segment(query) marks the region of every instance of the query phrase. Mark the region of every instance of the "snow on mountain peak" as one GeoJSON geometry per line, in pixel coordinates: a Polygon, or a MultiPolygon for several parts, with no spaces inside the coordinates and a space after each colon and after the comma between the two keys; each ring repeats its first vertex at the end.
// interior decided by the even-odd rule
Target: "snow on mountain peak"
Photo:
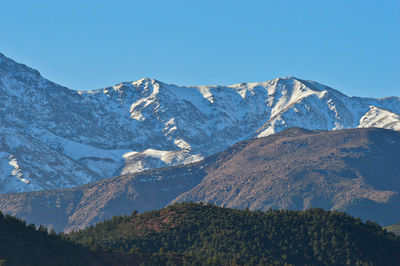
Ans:
{"type": "Polygon", "coordinates": [[[153,84],[158,82],[158,81],[152,78],[148,78],[146,77],[147,78],[142,78],[131,83],[134,84],[132,85],[139,86],[143,84],[153,84]]]}
{"type": "Polygon", "coordinates": [[[290,127],[330,130],[370,126],[384,127],[398,130],[400,111],[400,98],[377,99],[349,97],[333,89],[315,82],[302,80],[292,76],[261,82],[206,86],[178,86],[147,78],[131,82],[124,82],[104,89],[89,91],[74,91],[48,81],[37,72],[0,55],[0,137],[0,192],[13,192],[70,187],[80,185],[116,175],[165,166],[192,162],[225,149],[236,142],[250,138],[266,136],[290,127]],[[9,162],[11,154],[18,164],[18,170],[31,184],[20,182],[9,162]]]}

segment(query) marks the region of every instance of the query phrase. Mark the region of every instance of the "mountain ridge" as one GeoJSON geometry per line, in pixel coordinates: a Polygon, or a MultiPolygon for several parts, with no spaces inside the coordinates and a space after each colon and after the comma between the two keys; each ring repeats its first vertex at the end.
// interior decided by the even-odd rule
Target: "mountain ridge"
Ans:
{"type": "Polygon", "coordinates": [[[233,208],[257,210],[280,209],[295,209],[300,210],[316,207],[332,210],[346,211],[351,215],[378,222],[383,225],[392,224],[400,220],[398,209],[400,205],[400,182],[397,178],[400,164],[400,132],[377,128],[353,129],[330,131],[314,131],[298,128],[291,128],[269,136],[243,141],[235,144],[223,152],[212,155],[200,161],[186,165],[173,166],[126,174],[79,187],[61,190],[6,194],[0,194],[0,210],[25,219],[36,224],[43,224],[58,231],[68,231],[81,229],[117,215],[130,214],[134,209],[142,212],[162,208],[172,203],[184,201],[207,202],[233,208]]]}
{"type": "Polygon", "coordinates": [[[93,91],[75,91],[56,84],[40,76],[39,72],[3,56],[0,61],[0,134],[0,193],[31,191],[74,187],[114,176],[167,166],[191,163],[221,151],[239,141],[270,135],[290,127],[329,130],[360,127],[378,127],[400,130],[400,98],[386,98],[380,99],[349,97],[334,89],[312,81],[306,81],[292,77],[280,78],[264,82],[252,83],[239,83],[227,86],[178,86],[147,78],[131,82],[123,82],[113,86],[93,91]]]}

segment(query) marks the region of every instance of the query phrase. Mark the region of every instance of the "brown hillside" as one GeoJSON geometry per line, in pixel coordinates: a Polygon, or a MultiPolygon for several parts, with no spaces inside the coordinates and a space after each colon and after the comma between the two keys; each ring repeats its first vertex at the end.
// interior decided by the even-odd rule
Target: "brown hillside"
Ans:
{"type": "Polygon", "coordinates": [[[68,231],[85,227],[116,215],[129,214],[135,209],[140,212],[162,208],[171,202],[192,201],[210,202],[229,207],[257,209],[279,208],[296,209],[305,209],[312,206],[346,211],[352,215],[376,221],[383,225],[392,224],[400,220],[400,133],[394,131],[381,129],[356,129],[336,131],[310,131],[297,128],[293,128],[268,137],[241,142],[223,152],[191,165],[165,168],[104,180],[96,183],[72,189],[0,195],[0,210],[25,219],[36,224],[52,225],[56,230],[68,231]]]}
{"type": "Polygon", "coordinates": [[[343,210],[353,215],[378,221],[383,224],[400,220],[399,204],[400,180],[400,136],[399,132],[377,129],[353,129],[349,130],[312,132],[299,129],[292,129],[266,138],[261,138],[246,142],[246,146],[207,175],[200,184],[177,198],[175,201],[195,201],[210,202],[227,207],[257,209],[265,210],[269,208],[298,209],[305,209],[311,207],[321,207],[326,209],[343,210]]]}

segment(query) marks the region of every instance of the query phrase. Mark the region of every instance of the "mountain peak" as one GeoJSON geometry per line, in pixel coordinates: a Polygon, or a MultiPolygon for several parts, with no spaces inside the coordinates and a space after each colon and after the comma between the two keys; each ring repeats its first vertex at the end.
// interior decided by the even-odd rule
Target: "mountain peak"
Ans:
{"type": "Polygon", "coordinates": [[[277,79],[286,80],[300,80],[298,78],[292,75],[284,77],[280,77],[277,79]]]}
{"type": "Polygon", "coordinates": [[[142,78],[132,82],[132,84],[138,84],[149,83],[153,84],[158,81],[152,78],[145,77],[143,78],[142,78]]]}
{"type": "Polygon", "coordinates": [[[302,80],[294,76],[287,76],[283,77],[279,77],[272,80],[274,81],[279,82],[281,81],[283,82],[292,81],[299,81],[301,82],[302,80]]]}
{"type": "Polygon", "coordinates": [[[19,63],[1,53],[0,54],[0,76],[8,76],[19,79],[20,78],[25,78],[36,79],[41,78],[40,72],[21,63],[19,63]]]}
{"type": "MultiPolygon", "coordinates": [[[[152,87],[156,85],[161,86],[159,85],[163,84],[163,83],[155,79],[146,77],[129,83],[129,85],[133,85],[133,86],[138,88],[141,87],[143,88],[152,87]]],[[[124,84],[126,84],[125,82],[124,84]]]]}

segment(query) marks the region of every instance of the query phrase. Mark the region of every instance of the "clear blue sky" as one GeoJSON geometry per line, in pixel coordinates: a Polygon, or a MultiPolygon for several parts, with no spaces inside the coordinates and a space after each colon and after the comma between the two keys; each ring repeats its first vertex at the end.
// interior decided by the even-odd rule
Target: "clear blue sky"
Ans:
{"type": "Polygon", "coordinates": [[[0,33],[0,51],[5,55],[39,70],[43,76],[55,82],[73,89],[95,89],[113,85],[123,81],[137,80],[142,77],[152,77],[168,83],[183,85],[218,84],[231,84],[240,82],[263,81],[279,77],[293,75],[300,78],[314,80],[333,87],[349,95],[379,97],[394,95],[400,96],[400,0],[371,1],[367,0],[304,1],[206,1],[185,0],[135,1],[63,1],[1,0],[0,33]]]}

